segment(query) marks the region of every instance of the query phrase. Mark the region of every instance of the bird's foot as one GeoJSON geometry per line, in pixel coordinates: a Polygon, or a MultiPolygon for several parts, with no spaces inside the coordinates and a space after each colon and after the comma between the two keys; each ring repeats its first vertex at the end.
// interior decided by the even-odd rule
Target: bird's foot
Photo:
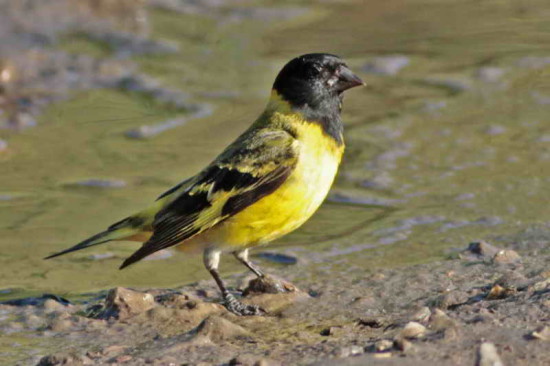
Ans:
{"type": "Polygon", "coordinates": [[[226,294],[224,301],[224,305],[226,309],[234,314],[241,316],[252,316],[263,315],[266,313],[263,309],[256,305],[248,305],[238,301],[232,294],[226,294]]]}

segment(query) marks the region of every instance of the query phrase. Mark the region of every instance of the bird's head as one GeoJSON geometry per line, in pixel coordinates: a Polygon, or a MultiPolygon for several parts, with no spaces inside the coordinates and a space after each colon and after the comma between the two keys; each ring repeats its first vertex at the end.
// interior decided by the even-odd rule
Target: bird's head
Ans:
{"type": "Polygon", "coordinates": [[[279,73],[273,85],[273,90],[294,108],[303,109],[320,112],[326,109],[337,109],[339,114],[344,91],[357,86],[364,85],[363,81],[350,70],[342,59],[335,55],[322,53],[313,53],[300,56],[287,63],[279,73]]]}

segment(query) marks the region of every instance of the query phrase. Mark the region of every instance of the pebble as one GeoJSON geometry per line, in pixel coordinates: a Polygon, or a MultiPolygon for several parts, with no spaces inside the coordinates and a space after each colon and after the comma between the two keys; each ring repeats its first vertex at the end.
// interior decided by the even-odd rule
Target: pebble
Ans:
{"type": "Polygon", "coordinates": [[[516,263],[521,261],[521,257],[518,253],[513,250],[500,250],[494,255],[492,259],[493,263],[501,264],[505,264],[516,263]]]}
{"type": "Polygon", "coordinates": [[[530,281],[522,274],[516,270],[512,270],[507,272],[496,280],[493,285],[499,285],[504,288],[511,289],[523,289],[528,286],[530,281]]]}
{"type": "Polygon", "coordinates": [[[112,357],[116,356],[123,352],[127,348],[126,346],[118,345],[112,345],[105,348],[101,351],[101,354],[105,356],[112,357]]]}
{"type": "Polygon", "coordinates": [[[430,302],[429,306],[435,307],[439,309],[445,310],[452,306],[465,303],[468,299],[468,295],[464,292],[460,291],[451,291],[438,296],[434,300],[430,302]]]}
{"type": "Polygon", "coordinates": [[[325,336],[331,336],[339,334],[337,333],[342,333],[342,327],[336,326],[332,326],[322,330],[320,333],[320,335],[325,336]]]}
{"type": "Polygon", "coordinates": [[[56,332],[64,332],[70,330],[74,325],[73,321],[69,319],[59,318],[57,318],[52,321],[48,327],[48,329],[53,331],[56,332]]]}
{"type": "Polygon", "coordinates": [[[409,339],[418,338],[422,337],[425,333],[426,331],[426,327],[419,323],[414,321],[406,324],[399,334],[399,336],[405,339],[409,339]]]}
{"type": "Polygon", "coordinates": [[[405,352],[409,351],[413,348],[413,344],[405,338],[398,337],[394,340],[394,344],[395,348],[401,351],[405,352]]]}
{"type": "Polygon", "coordinates": [[[498,253],[499,249],[495,247],[484,241],[479,241],[481,242],[474,242],[470,243],[467,249],[467,251],[471,252],[471,253],[479,255],[483,257],[487,257],[491,258],[493,257],[498,253]]]}
{"type": "Polygon", "coordinates": [[[374,345],[375,350],[378,352],[383,352],[393,348],[393,342],[389,340],[385,339],[384,339],[377,341],[374,345]]]}
{"type": "Polygon", "coordinates": [[[105,306],[104,308],[97,317],[105,319],[113,317],[117,318],[120,320],[132,317],[137,314],[145,312],[155,307],[156,303],[153,296],[150,294],[119,287],[110,290],[105,301],[105,306]]]}
{"type": "Polygon", "coordinates": [[[508,297],[516,293],[515,289],[504,288],[498,284],[493,286],[488,294],[487,293],[486,299],[489,300],[494,300],[503,299],[508,297]]]}
{"type": "Polygon", "coordinates": [[[340,349],[340,357],[343,358],[359,355],[364,353],[364,348],[356,345],[352,345],[354,346],[344,347],[340,349]]]}
{"type": "Polygon", "coordinates": [[[59,354],[48,355],[41,358],[37,366],[48,366],[71,365],[88,365],[93,363],[88,357],[82,357],[78,355],[69,353],[57,353],[59,354]]]}
{"type": "Polygon", "coordinates": [[[504,366],[497,352],[497,350],[494,344],[487,342],[483,342],[480,346],[478,355],[478,359],[477,366],[504,366]]]}
{"type": "Polygon", "coordinates": [[[32,328],[39,328],[43,326],[45,322],[46,321],[42,318],[34,314],[28,314],[24,316],[23,315],[22,321],[23,323],[32,328]]]}
{"type": "Polygon", "coordinates": [[[442,331],[453,328],[457,326],[455,321],[450,318],[446,313],[439,309],[434,309],[432,316],[430,318],[429,326],[431,330],[436,331],[442,331]]]}
{"type": "Polygon", "coordinates": [[[66,306],[59,302],[53,299],[48,299],[44,302],[43,307],[46,312],[60,311],[66,309],[66,306]]]}
{"type": "Polygon", "coordinates": [[[429,307],[426,306],[419,309],[413,314],[411,318],[415,321],[422,322],[427,321],[430,317],[432,313],[429,307]]]}
{"type": "Polygon", "coordinates": [[[8,145],[7,141],[6,141],[2,139],[0,139],[0,153],[6,151],[7,151],[8,147],[8,145]]]}
{"type": "Polygon", "coordinates": [[[545,341],[550,341],[550,326],[543,326],[538,328],[530,334],[530,338],[533,339],[545,341]]]}
{"type": "Polygon", "coordinates": [[[385,75],[389,75],[393,76],[398,74],[400,70],[409,65],[410,61],[409,57],[401,55],[394,55],[390,56],[386,56],[376,57],[371,60],[363,67],[363,71],[374,74],[385,75]]]}

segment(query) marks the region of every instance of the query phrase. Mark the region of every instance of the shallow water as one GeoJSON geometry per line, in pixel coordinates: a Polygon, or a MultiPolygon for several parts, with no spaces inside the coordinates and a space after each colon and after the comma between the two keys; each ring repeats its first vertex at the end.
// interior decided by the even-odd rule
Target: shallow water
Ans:
{"type": "MultiPolygon", "coordinates": [[[[126,130],[163,121],[183,114],[138,94],[100,90],[80,93],[45,110],[37,127],[9,136],[9,151],[0,154],[0,299],[45,292],[71,296],[116,286],[167,287],[208,278],[200,258],[175,253],[167,259],[146,261],[121,272],[116,268],[137,246],[134,242],[110,244],[45,262],[41,257],[71,245],[152,202],[161,192],[199,170],[260,114],[276,71],[291,57],[311,51],[329,51],[343,56],[368,84],[367,88],[349,91],[344,108],[347,148],[346,157],[330,198],[314,218],[301,229],[279,241],[280,247],[269,249],[296,256],[312,270],[337,271],[353,263],[370,269],[434,260],[475,239],[498,241],[548,220],[550,169],[550,97],[548,37],[550,8],[544,0],[525,2],[499,1],[455,2],[393,0],[308,4],[309,11],[290,20],[218,22],[210,18],[154,11],[153,35],[180,43],[178,54],[136,57],[142,71],[188,93],[193,102],[208,103],[214,110],[212,116],[188,121],[179,127],[144,141],[125,137],[126,130]],[[402,54],[409,63],[394,75],[371,74],[365,65],[375,57],[402,54]],[[99,178],[103,187],[91,187],[74,183],[99,178]]],[[[225,273],[242,270],[231,257],[221,264],[225,273]]],[[[65,45],[70,52],[92,45],[65,45]]]]}

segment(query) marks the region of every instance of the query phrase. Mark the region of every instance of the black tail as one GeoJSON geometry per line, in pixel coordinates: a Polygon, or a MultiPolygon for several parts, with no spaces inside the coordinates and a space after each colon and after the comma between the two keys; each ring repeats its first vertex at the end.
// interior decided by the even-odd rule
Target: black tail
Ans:
{"type": "Polygon", "coordinates": [[[63,255],[72,252],[87,248],[93,246],[105,243],[109,241],[114,240],[108,236],[112,233],[108,230],[103,232],[102,232],[91,237],[70,248],[48,256],[43,259],[48,259],[63,255]]]}

